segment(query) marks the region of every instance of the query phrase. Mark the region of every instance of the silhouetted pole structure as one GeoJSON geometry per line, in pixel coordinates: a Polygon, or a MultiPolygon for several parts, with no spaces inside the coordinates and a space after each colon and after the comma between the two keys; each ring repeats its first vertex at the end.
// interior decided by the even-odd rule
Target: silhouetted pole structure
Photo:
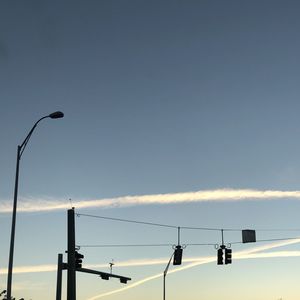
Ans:
{"type": "Polygon", "coordinates": [[[102,279],[107,280],[112,277],[120,279],[120,282],[126,284],[131,278],[110,273],[107,273],[85,268],[82,268],[82,261],[83,255],[77,252],[78,248],[76,250],[75,225],[75,211],[74,207],[67,211],[67,226],[68,224],[67,233],[67,240],[68,238],[67,247],[67,263],[62,263],[62,255],[58,257],[58,262],[57,285],[57,300],[60,300],[61,290],[62,270],[67,269],[67,300],[76,300],[76,271],[97,275],[99,275],[102,279]]]}
{"type": "Polygon", "coordinates": [[[68,211],[68,248],[67,252],[68,256],[67,269],[67,300],[76,300],[76,276],[75,255],[75,215],[74,208],[73,208],[69,210],[68,211]]]}
{"type": "Polygon", "coordinates": [[[164,271],[163,276],[163,300],[167,299],[166,298],[166,276],[171,262],[175,252],[173,252],[172,256],[171,256],[167,265],[164,271]]]}
{"type": "Polygon", "coordinates": [[[15,177],[14,195],[13,208],[12,216],[11,237],[10,241],[9,262],[8,266],[7,287],[7,300],[11,300],[12,279],[13,263],[14,250],[15,232],[16,221],[17,203],[18,192],[19,172],[19,168],[20,162],[22,155],[31,136],[38,123],[42,120],[46,118],[50,118],[54,119],[61,118],[65,115],[61,112],[57,111],[41,118],[36,122],[24,140],[21,145],[18,145],[17,150],[16,172],[15,177]]]}
{"type": "Polygon", "coordinates": [[[57,274],[57,281],[56,296],[56,300],[61,300],[62,286],[62,273],[64,268],[63,265],[63,254],[58,254],[57,274]]]}

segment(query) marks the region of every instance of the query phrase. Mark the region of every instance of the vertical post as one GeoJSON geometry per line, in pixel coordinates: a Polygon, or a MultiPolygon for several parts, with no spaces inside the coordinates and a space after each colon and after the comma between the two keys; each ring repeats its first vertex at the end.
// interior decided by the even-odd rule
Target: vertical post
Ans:
{"type": "Polygon", "coordinates": [[[56,296],[56,300],[61,300],[62,284],[62,280],[63,262],[63,254],[58,254],[57,274],[57,283],[56,296]]]}
{"type": "Polygon", "coordinates": [[[163,300],[167,299],[166,298],[166,276],[171,262],[174,255],[175,251],[171,254],[173,255],[171,256],[165,269],[163,275],[163,300]]]}
{"type": "Polygon", "coordinates": [[[18,191],[19,171],[20,156],[21,150],[21,146],[18,146],[17,153],[16,171],[15,178],[14,194],[13,211],[12,216],[11,237],[10,242],[9,263],[8,267],[7,288],[7,300],[11,300],[12,279],[13,263],[14,249],[15,231],[16,221],[17,203],[18,191]]]}
{"type": "Polygon", "coordinates": [[[224,245],[224,231],[225,230],[221,229],[222,241],[222,245],[224,245]]]}
{"type": "Polygon", "coordinates": [[[76,278],[75,257],[75,217],[74,208],[68,210],[68,248],[67,253],[68,251],[67,274],[67,300],[76,300],[76,278]]]}
{"type": "Polygon", "coordinates": [[[166,273],[164,273],[163,276],[163,300],[165,300],[166,295],[165,286],[166,277],[166,273]]]}

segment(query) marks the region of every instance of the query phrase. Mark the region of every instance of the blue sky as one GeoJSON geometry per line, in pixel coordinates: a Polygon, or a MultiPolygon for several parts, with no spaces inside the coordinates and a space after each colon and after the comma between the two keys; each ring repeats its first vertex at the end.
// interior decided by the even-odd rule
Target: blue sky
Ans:
{"type": "MultiPolygon", "coordinates": [[[[299,143],[299,51],[299,2],[293,1],[130,1],[84,1],[40,3],[36,1],[0,4],[0,87],[1,114],[0,197],[1,245],[0,270],[7,268],[11,215],[2,211],[3,207],[12,201],[17,144],[21,143],[36,120],[56,110],[64,111],[65,118],[58,120],[43,120],[35,131],[22,158],[20,171],[19,202],[20,208],[27,201],[32,207],[45,206],[46,200],[69,206],[69,198],[74,202],[107,199],[136,195],[151,195],[225,189],[245,189],[279,191],[298,191],[300,182],[299,143]]],[[[282,197],[249,198],[231,202],[220,197],[215,201],[203,201],[162,204],[135,205],[104,208],[92,206],[77,210],[82,213],[185,226],[198,226],[224,228],[298,228],[299,197],[291,197],[284,193],[282,197]]],[[[175,300],[187,295],[192,300],[200,297],[212,300],[222,298],[245,299],[299,299],[296,281],[298,257],[240,259],[225,268],[210,263],[172,274],[168,278],[169,295],[175,300]]],[[[18,213],[14,267],[27,266],[56,265],[57,254],[66,251],[66,208],[61,210],[18,213]]],[[[141,243],[176,243],[176,231],[80,217],[76,219],[78,244],[141,243]]],[[[162,272],[166,264],[118,267],[123,262],[139,260],[162,259],[167,262],[172,248],[82,248],[86,264],[104,265],[98,269],[108,272],[108,263],[114,258],[116,272],[133,278],[133,283],[162,272]]],[[[55,271],[14,274],[14,296],[27,299],[53,299],[55,292],[55,271]]],[[[93,276],[78,275],[78,299],[87,299],[121,287],[118,281],[105,282],[93,276]]],[[[108,297],[113,300],[161,297],[161,279],[155,279],[137,287],[108,297]]],[[[219,232],[183,232],[183,243],[220,243],[219,232]]],[[[217,254],[213,246],[186,248],[185,257],[213,257],[217,254]]],[[[289,236],[298,236],[298,232],[257,232],[259,239],[289,236]]],[[[297,243],[268,251],[297,251],[297,243]]],[[[229,241],[241,240],[240,233],[230,233],[225,238],[229,241]]],[[[234,253],[259,245],[238,245],[233,248],[234,253]]],[[[6,274],[0,274],[0,289],[6,288],[6,274]]]]}

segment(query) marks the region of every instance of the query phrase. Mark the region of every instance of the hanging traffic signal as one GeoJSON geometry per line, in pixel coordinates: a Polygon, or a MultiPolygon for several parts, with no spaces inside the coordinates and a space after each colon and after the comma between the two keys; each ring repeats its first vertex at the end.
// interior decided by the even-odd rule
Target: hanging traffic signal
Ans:
{"type": "Polygon", "coordinates": [[[221,248],[219,248],[217,252],[217,265],[223,265],[223,249],[221,248]]]}
{"type": "Polygon", "coordinates": [[[82,260],[84,257],[85,256],[79,253],[77,252],[79,251],[75,251],[75,267],[76,269],[81,268],[82,268],[82,260]]]}
{"type": "Polygon", "coordinates": [[[101,279],[105,280],[109,280],[109,274],[104,273],[100,275],[101,279]]]}
{"type": "Polygon", "coordinates": [[[127,284],[128,279],[126,278],[120,278],[120,283],[127,284]]]}
{"type": "Polygon", "coordinates": [[[174,252],[173,265],[181,265],[182,261],[182,256],[183,250],[181,246],[179,245],[177,245],[174,252]]]}
{"type": "Polygon", "coordinates": [[[225,264],[231,264],[232,262],[232,249],[229,249],[225,248],[225,264]]]}

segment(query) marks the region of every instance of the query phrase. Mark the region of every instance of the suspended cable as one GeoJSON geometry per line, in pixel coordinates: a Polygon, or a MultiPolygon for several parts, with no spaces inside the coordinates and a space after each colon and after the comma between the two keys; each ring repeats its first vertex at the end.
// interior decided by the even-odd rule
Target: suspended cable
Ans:
{"type": "MultiPolygon", "coordinates": [[[[77,247],[82,248],[96,248],[115,247],[161,247],[174,246],[174,244],[100,244],[92,245],[86,244],[88,245],[77,245],[77,247]]],[[[269,242],[276,241],[291,240],[295,240],[299,239],[300,241],[300,237],[285,237],[287,238],[282,238],[266,239],[256,240],[256,242],[269,242]]],[[[185,246],[213,246],[217,245],[217,243],[186,243],[185,246]]],[[[233,242],[225,243],[230,245],[237,244],[246,244],[240,241],[235,241],[237,242],[233,242]]]]}
{"type": "MultiPolygon", "coordinates": [[[[75,214],[79,217],[81,216],[95,218],[110,220],[115,221],[125,222],[139,224],[154,226],[166,227],[171,228],[177,229],[179,228],[186,229],[201,230],[216,231],[220,231],[223,229],[219,228],[197,227],[190,227],[180,226],[165,224],[149,222],[133,220],[118,218],[108,217],[104,216],[85,214],[77,213],[75,214]]],[[[224,229],[224,231],[230,231],[228,230],[237,231],[241,231],[241,229],[224,229]]]]}
{"type": "MultiPolygon", "coordinates": [[[[300,239],[300,237],[288,237],[286,238],[282,238],[266,239],[256,240],[256,242],[267,242],[276,241],[291,240],[295,240],[300,239]]],[[[228,243],[231,244],[243,244],[243,242],[230,242],[232,243],[228,243]]]]}
{"type": "Polygon", "coordinates": [[[198,230],[215,231],[222,231],[220,230],[229,231],[242,231],[242,229],[235,229],[223,228],[225,229],[220,228],[216,228],[200,227],[192,227],[182,226],[179,228],[189,230],[198,230]]]}
{"type": "MultiPolygon", "coordinates": [[[[157,223],[151,222],[132,220],[128,219],[118,218],[103,216],[87,214],[76,213],[77,217],[83,216],[86,217],[94,218],[103,219],[114,221],[124,222],[138,224],[163,227],[169,228],[173,228],[178,230],[178,228],[188,230],[193,230],[214,231],[233,231],[238,232],[243,230],[244,229],[232,228],[218,228],[202,227],[182,226],[178,226],[174,225],[157,223]]],[[[300,232],[300,229],[295,228],[291,229],[253,229],[252,227],[253,230],[258,231],[272,232],[285,231],[287,232],[298,231],[300,232]]]]}
{"type": "Polygon", "coordinates": [[[294,231],[298,232],[296,231],[300,232],[300,229],[293,228],[291,229],[262,229],[258,228],[260,229],[255,229],[255,231],[266,232],[278,232],[280,231],[285,232],[283,231],[289,232],[294,232],[294,231]]]}
{"type": "Polygon", "coordinates": [[[175,245],[173,244],[104,244],[102,245],[77,245],[77,247],[84,248],[93,248],[110,247],[164,247],[168,246],[169,247],[175,245]]]}
{"type": "Polygon", "coordinates": [[[165,224],[161,224],[157,223],[147,222],[132,220],[118,218],[106,217],[102,216],[98,216],[86,214],[81,214],[77,213],[76,215],[79,217],[80,216],[90,217],[93,218],[97,218],[110,220],[124,222],[140,224],[155,226],[165,227],[172,228],[178,228],[178,226],[169,225],[165,224]]]}

